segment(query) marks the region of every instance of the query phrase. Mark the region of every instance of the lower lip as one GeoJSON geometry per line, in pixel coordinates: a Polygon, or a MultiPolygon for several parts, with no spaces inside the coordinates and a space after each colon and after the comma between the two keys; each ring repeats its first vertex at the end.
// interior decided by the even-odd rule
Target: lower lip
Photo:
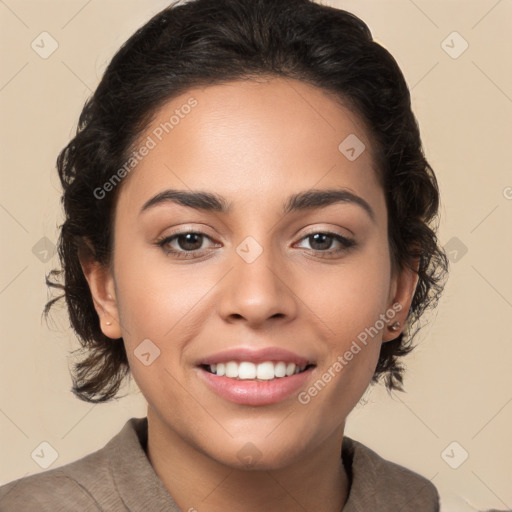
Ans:
{"type": "Polygon", "coordinates": [[[314,367],[310,367],[304,372],[287,377],[276,378],[270,381],[242,380],[233,379],[223,376],[218,376],[202,368],[199,368],[199,374],[201,379],[217,394],[223,398],[236,404],[256,406],[267,405],[282,401],[299,390],[309,378],[314,367]]]}

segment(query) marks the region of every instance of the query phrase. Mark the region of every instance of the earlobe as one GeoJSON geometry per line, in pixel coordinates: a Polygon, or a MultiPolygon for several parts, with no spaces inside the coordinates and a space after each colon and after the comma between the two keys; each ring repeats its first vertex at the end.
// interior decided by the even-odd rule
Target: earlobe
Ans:
{"type": "Polygon", "coordinates": [[[392,299],[389,305],[389,309],[397,312],[393,319],[387,326],[383,335],[382,341],[385,342],[394,340],[400,335],[406,322],[419,279],[418,273],[419,265],[419,258],[415,258],[411,267],[407,266],[398,271],[393,288],[394,291],[392,299]]]}
{"type": "MultiPolygon", "coordinates": [[[[122,337],[120,325],[113,278],[110,271],[96,260],[92,250],[81,250],[79,253],[79,259],[81,267],[88,284],[96,311],[98,315],[102,332],[109,338],[116,339],[122,337]]],[[[91,248],[91,244],[86,242],[88,247],[91,248]]]]}

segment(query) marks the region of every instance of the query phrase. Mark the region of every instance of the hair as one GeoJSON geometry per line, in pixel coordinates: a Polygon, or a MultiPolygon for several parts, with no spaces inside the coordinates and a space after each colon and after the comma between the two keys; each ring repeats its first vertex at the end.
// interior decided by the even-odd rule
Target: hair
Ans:
{"type": "Polygon", "coordinates": [[[79,254],[90,254],[100,264],[110,267],[112,263],[114,210],[121,185],[99,199],[94,192],[109,180],[126,162],[135,143],[163,104],[191,88],[266,77],[281,77],[303,81],[331,93],[360,117],[368,131],[387,205],[390,255],[394,269],[411,268],[419,275],[404,331],[396,339],[382,344],[372,383],[383,379],[388,390],[402,390],[404,368],[400,359],[413,349],[412,340],[418,330],[419,320],[426,309],[436,305],[443,288],[448,266],[447,258],[436,237],[439,203],[438,183],[424,155],[417,121],[411,109],[410,93],[398,64],[389,52],[373,40],[370,30],[362,20],[347,11],[305,0],[192,0],[172,4],[154,16],[125,42],[110,62],[95,92],[86,102],[80,116],[75,136],[58,155],[57,167],[63,190],[62,200],[65,216],[57,243],[61,268],[52,270],[46,277],[47,286],[63,289],[63,294],[49,301],[44,308],[45,318],[54,303],[65,296],[71,325],[78,337],[83,358],[74,364],[72,372],[72,392],[86,402],[104,402],[115,398],[125,376],[130,373],[123,338],[111,339],[103,334],[90,290],[80,264],[79,254]],[[63,284],[51,280],[52,276],[63,278],[63,284]]]}

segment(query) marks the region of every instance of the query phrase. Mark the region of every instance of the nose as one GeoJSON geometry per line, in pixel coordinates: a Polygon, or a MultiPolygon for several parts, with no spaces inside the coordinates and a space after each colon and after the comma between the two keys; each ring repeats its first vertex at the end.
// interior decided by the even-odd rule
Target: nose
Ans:
{"type": "Polygon", "coordinates": [[[231,270],[221,282],[219,290],[219,299],[217,303],[218,314],[226,321],[231,323],[239,321],[253,328],[260,327],[269,322],[287,323],[296,316],[298,307],[297,298],[292,289],[293,279],[285,264],[277,260],[269,249],[264,249],[260,255],[252,262],[247,261],[237,253],[233,254],[231,270]]]}

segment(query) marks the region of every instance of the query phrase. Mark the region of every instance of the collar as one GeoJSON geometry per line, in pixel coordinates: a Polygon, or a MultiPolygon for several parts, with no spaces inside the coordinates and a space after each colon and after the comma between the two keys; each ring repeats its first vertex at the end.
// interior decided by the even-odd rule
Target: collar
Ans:
{"type": "MultiPolygon", "coordinates": [[[[344,466],[349,482],[349,494],[342,512],[361,512],[369,510],[378,510],[382,512],[395,511],[398,505],[404,506],[403,510],[421,509],[427,511],[438,511],[437,501],[438,497],[435,487],[426,479],[401,466],[385,460],[373,451],[362,444],[344,435],[340,461],[344,466]]],[[[128,510],[149,510],[156,512],[182,512],[154,470],[146,454],[148,430],[147,417],[129,419],[121,430],[105,447],[111,473],[120,496],[128,510]]]]}

